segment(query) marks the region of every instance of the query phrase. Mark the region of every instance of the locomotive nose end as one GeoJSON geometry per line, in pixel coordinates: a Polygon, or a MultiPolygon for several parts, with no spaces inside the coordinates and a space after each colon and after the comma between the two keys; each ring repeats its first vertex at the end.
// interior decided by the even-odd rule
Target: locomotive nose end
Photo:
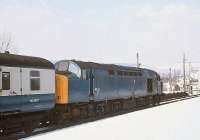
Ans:
{"type": "Polygon", "coordinates": [[[67,104],[68,102],[68,96],[69,98],[68,93],[68,77],[65,75],[60,74],[56,74],[56,104],[67,104]]]}

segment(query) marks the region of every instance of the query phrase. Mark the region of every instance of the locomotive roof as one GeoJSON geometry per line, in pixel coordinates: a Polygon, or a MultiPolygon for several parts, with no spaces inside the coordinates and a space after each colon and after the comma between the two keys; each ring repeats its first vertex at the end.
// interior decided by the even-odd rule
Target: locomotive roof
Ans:
{"type": "Polygon", "coordinates": [[[39,68],[50,69],[54,69],[54,65],[49,61],[45,59],[37,57],[27,56],[18,55],[5,53],[0,53],[0,65],[4,66],[19,67],[24,67],[39,68]]]}
{"type": "Polygon", "coordinates": [[[152,70],[144,68],[140,68],[127,66],[124,66],[112,64],[103,64],[91,62],[87,62],[74,60],[70,60],[72,61],[79,65],[81,69],[94,68],[105,69],[109,70],[124,71],[138,71],[138,72],[142,71],[146,71],[151,72],[155,74],[159,75],[158,73],[152,70]]]}
{"type": "Polygon", "coordinates": [[[131,71],[141,71],[141,68],[133,67],[123,66],[112,64],[103,64],[91,62],[86,62],[74,60],[71,60],[74,62],[79,65],[82,69],[93,68],[105,69],[110,70],[119,70],[124,71],[122,70],[131,71]]]}

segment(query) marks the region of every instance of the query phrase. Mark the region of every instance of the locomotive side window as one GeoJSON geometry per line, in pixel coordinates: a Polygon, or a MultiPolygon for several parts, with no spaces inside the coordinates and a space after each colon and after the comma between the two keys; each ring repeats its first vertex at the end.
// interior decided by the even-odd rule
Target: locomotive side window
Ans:
{"type": "Polygon", "coordinates": [[[123,72],[122,71],[118,71],[117,74],[121,76],[123,75],[123,72]]]}
{"type": "Polygon", "coordinates": [[[137,72],[123,71],[117,71],[117,75],[122,76],[142,76],[142,73],[141,72],[137,72]]]}
{"type": "Polygon", "coordinates": [[[153,80],[151,79],[147,79],[147,91],[149,92],[153,92],[153,80]]]}
{"type": "Polygon", "coordinates": [[[83,69],[82,72],[82,79],[84,80],[88,80],[87,70],[85,69],[83,69]]]}
{"type": "Polygon", "coordinates": [[[2,72],[2,90],[10,90],[10,72],[2,72]]]}
{"type": "Polygon", "coordinates": [[[112,70],[108,70],[109,75],[115,75],[115,72],[112,70]]]}
{"type": "Polygon", "coordinates": [[[30,74],[30,87],[32,91],[39,90],[40,90],[40,72],[38,71],[31,71],[30,74]]]}

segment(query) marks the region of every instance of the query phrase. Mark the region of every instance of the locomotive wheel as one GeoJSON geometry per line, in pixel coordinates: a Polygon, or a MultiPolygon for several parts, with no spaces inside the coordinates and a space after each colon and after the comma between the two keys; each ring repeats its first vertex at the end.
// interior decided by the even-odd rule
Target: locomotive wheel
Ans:
{"type": "Polygon", "coordinates": [[[31,135],[33,131],[32,122],[30,121],[31,122],[26,122],[23,129],[24,133],[28,136],[30,136],[31,135]]]}
{"type": "Polygon", "coordinates": [[[3,135],[9,134],[6,130],[5,128],[1,127],[0,132],[0,136],[5,136],[3,135]]]}
{"type": "Polygon", "coordinates": [[[32,134],[33,130],[31,127],[28,127],[24,128],[24,133],[28,136],[30,136],[32,134]]]}

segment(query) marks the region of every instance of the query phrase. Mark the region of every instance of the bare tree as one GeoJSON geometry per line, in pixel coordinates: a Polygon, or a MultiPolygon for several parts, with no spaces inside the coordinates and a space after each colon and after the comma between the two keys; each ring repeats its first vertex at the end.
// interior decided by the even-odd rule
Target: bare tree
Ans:
{"type": "Polygon", "coordinates": [[[16,45],[14,41],[14,36],[13,38],[12,34],[8,33],[2,33],[4,34],[0,34],[0,53],[9,52],[13,53],[17,53],[18,52],[17,49],[16,45]]]}

